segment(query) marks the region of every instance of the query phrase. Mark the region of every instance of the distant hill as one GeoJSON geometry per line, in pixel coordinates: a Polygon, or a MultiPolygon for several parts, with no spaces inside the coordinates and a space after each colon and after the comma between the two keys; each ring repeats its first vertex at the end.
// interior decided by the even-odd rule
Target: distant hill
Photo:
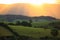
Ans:
{"type": "Polygon", "coordinates": [[[19,20],[17,19],[22,20],[28,20],[32,19],[34,21],[49,21],[56,20],[56,18],[49,16],[43,16],[35,17],[31,17],[20,15],[0,15],[0,22],[2,18],[2,21],[5,21],[3,20],[11,22],[15,20],[19,20]]]}
{"type": "Polygon", "coordinates": [[[30,17],[19,15],[0,15],[0,19],[5,20],[11,22],[15,20],[19,20],[17,19],[22,20],[26,20],[30,18],[30,17]]]}
{"type": "Polygon", "coordinates": [[[38,21],[49,21],[58,20],[56,18],[49,16],[41,16],[37,17],[33,17],[33,20],[38,21]]]}

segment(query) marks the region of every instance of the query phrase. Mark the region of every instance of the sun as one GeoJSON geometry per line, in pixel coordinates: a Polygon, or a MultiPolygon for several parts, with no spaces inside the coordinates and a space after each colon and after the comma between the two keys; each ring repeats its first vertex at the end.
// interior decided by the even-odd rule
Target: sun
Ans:
{"type": "Polygon", "coordinates": [[[40,0],[35,0],[28,2],[33,5],[42,5],[44,2],[40,0]]]}
{"type": "Polygon", "coordinates": [[[45,3],[52,4],[56,3],[56,0],[32,0],[34,1],[30,1],[29,3],[35,5],[41,5],[45,3]]]}
{"type": "Polygon", "coordinates": [[[40,5],[46,3],[51,3],[49,4],[56,3],[56,0],[0,0],[0,3],[7,4],[19,3],[27,3],[35,5],[40,5]]]}

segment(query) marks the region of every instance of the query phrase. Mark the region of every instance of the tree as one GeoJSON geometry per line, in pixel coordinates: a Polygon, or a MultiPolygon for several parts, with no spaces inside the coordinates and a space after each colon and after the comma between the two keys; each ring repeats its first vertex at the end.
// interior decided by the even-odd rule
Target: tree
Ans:
{"type": "Polygon", "coordinates": [[[29,26],[32,27],[32,20],[30,18],[29,22],[29,26]]]}
{"type": "Polygon", "coordinates": [[[55,38],[58,34],[58,30],[56,29],[52,29],[51,32],[51,36],[52,34],[55,38]]]}
{"type": "Polygon", "coordinates": [[[26,21],[22,21],[21,24],[23,26],[27,26],[31,27],[32,26],[31,23],[30,23],[26,21]]]}
{"type": "Polygon", "coordinates": [[[23,26],[28,26],[28,22],[24,21],[22,21],[21,24],[23,26]]]}
{"type": "Polygon", "coordinates": [[[32,27],[32,24],[30,23],[27,24],[29,25],[27,26],[32,27]]]}
{"type": "Polygon", "coordinates": [[[29,22],[32,23],[32,20],[30,18],[29,22]]]}
{"type": "Polygon", "coordinates": [[[16,21],[16,25],[21,25],[21,22],[20,21],[16,21]]]}
{"type": "Polygon", "coordinates": [[[60,29],[60,21],[54,21],[56,22],[52,22],[48,25],[52,26],[57,29],[60,29]]]}

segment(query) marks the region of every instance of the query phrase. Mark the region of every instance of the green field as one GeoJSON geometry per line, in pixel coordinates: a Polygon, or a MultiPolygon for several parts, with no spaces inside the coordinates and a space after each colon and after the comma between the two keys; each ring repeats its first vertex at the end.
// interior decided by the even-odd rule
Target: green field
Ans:
{"type": "MultiPolygon", "coordinates": [[[[19,35],[30,36],[28,37],[38,38],[48,36],[48,37],[52,37],[51,32],[50,34],[51,30],[51,29],[38,28],[27,27],[21,26],[10,26],[11,30],[12,28],[14,32],[15,30],[19,35]]],[[[6,29],[2,27],[0,27],[0,36],[9,36],[13,34],[11,33],[6,29]]],[[[60,37],[60,32],[59,30],[59,35],[56,37],[60,37]]]]}
{"type": "Polygon", "coordinates": [[[0,37],[3,36],[12,36],[12,33],[8,31],[8,30],[3,27],[0,26],[0,37]]]}
{"type": "MultiPolygon", "coordinates": [[[[38,28],[27,27],[19,26],[11,26],[11,28],[19,34],[22,35],[29,36],[35,38],[46,37],[44,36],[52,37],[51,32],[50,34],[51,30],[51,29],[38,28]]],[[[59,30],[59,35],[56,37],[60,37],[60,32],[59,30]]]]}
{"type": "MultiPolygon", "coordinates": [[[[52,28],[39,28],[38,26],[45,26],[46,27],[46,25],[47,25],[51,22],[34,22],[33,24],[32,22],[32,27],[24,26],[22,26],[18,25],[20,26],[16,25],[17,26],[13,25],[9,25],[9,26],[12,30],[16,32],[20,35],[22,36],[26,36],[34,38],[47,37],[45,36],[52,37],[54,36],[52,35],[51,34],[51,29],[52,29],[54,28],[50,26],[48,26],[52,28]],[[33,26],[37,26],[36,28],[33,26]]],[[[0,27],[0,36],[9,36],[14,35],[10,32],[8,32],[10,31],[2,27],[0,27]]],[[[60,30],[58,30],[59,34],[58,32],[58,36],[55,36],[59,38],[60,38],[60,30]]]]}

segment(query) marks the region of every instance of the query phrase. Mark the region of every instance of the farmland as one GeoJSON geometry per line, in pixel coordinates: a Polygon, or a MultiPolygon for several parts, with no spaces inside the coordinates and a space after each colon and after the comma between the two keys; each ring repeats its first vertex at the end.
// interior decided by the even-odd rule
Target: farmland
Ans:
{"type": "MultiPolygon", "coordinates": [[[[40,21],[33,20],[29,19],[31,20],[17,20],[12,22],[4,21],[0,22],[0,37],[3,37],[8,36],[6,37],[10,36],[14,36],[12,38],[12,40],[14,39],[15,40],[15,39],[19,40],[17,39],[22,40],[40,40],[40,39],[43,40],[44,37],[44,40],[45,40],[46,37],[48,40],[50,39],[51,40],[55,40],[55,38],[58,40],[60,37],[60,20],[56,20],[48,21],[43,20],[45,21],[40,20],[40,21]],[[29,38],[30,39],[28,39],[28,38],[29,38]],[[33,39],[31,39],[31,38],[32,38],[33,39]],[[41,39],[41,38],[42,38],[43,39],[41,39]]],[[[6,40],[8,40],[7,37],[6,40]]]]}

